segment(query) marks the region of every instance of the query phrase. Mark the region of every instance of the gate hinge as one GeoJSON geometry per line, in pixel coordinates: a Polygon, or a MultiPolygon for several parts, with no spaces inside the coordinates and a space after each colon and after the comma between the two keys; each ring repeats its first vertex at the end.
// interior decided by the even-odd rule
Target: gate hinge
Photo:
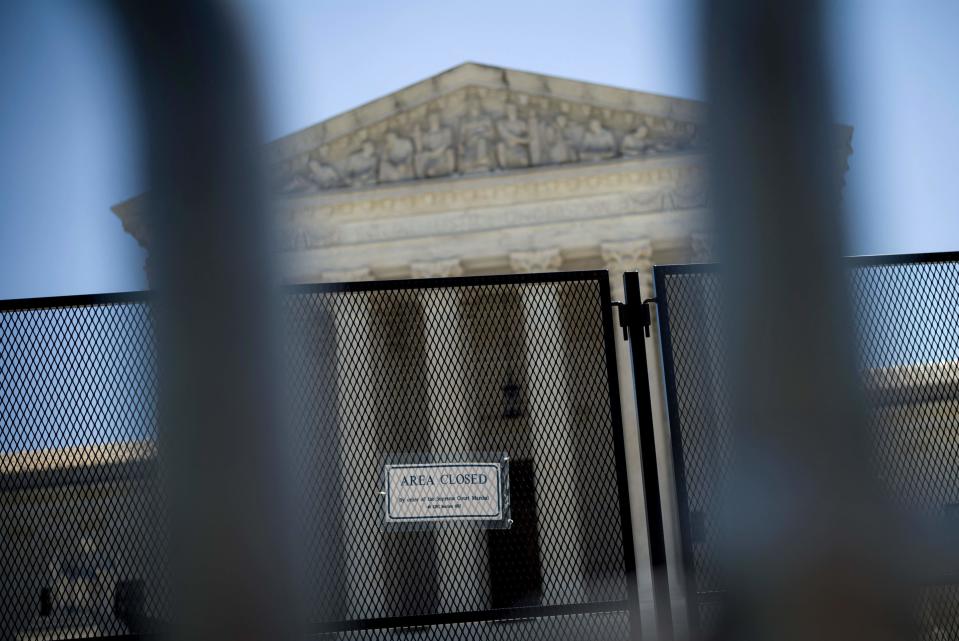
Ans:
{"type": "Polygon", "coordinates": [[[629,340],[629,329],[634,323],[638,323],[642,327],[646,338],[650,337],[651,315],[650,304],[657,302],[656,298],[645,299],[641,304],[629,304],[619,301],[613,301],[612,305],[616,307],[619,313],[619,324],[623,331],[623,340],[629,340]]]}

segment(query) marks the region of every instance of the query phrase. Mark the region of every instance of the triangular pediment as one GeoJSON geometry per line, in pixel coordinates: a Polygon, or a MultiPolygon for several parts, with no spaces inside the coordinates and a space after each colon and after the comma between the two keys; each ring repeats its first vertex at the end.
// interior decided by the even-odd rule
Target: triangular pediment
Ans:
{"type": "Polygon", "coordinates": [[[276,191],[292,196],[344,189],[365,188],[408,181],[518,171],[541,166],[614,161],[693,149],[703,144],[703,108],[700,103],[542,75],[467,63],[269,144],[276,191]]]}

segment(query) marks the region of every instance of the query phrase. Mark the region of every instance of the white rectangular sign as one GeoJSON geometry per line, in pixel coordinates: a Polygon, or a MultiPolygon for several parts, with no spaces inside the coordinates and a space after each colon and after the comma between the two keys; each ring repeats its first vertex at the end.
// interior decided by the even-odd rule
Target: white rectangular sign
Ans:
{"type": "Polygon", "coordinates": [[[385,466],[386,499],[386,522],[421,522],[471,520],[495,520],[503,518],[503,509],[501,491],[501,463],[457,463],[389,464],[385,466]]]}

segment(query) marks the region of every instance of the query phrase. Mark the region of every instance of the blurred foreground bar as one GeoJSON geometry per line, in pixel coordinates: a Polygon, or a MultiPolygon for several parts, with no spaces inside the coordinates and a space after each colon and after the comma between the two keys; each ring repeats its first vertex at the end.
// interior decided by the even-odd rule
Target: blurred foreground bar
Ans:
{"type": "Polygon", "coordinates": [[[703,3],[706,31],[705,61],[713,140],[712,172],[715,224],[720,231],[733,407],[731,475],[725,493],[723,560],[731,595],[717,637],[728,639],[901,639],[909,636],[897,557],[888,553],[899,548],[895,518],[874,484],[864,406],[855,373],[856,351],[843,264],[837,173],[828,161],[831,149],[829,98],[820,2],[729,1],[703,3]]]}
{"type": "Polygon", "coordinates": [[[170,561],[174,575],[175,637],[195,639],[289,639],[295,626],[290,513],[291,493],[286,482],[286,445],[279,412],[275,330],[277,301],[265,194],[257,161],[260,127],[247,53],[224,5],[216,3],[114,3],[110,5],[124,34],[138,87],[151,194],[148,203],[160,375],[160,452],[171,516],[170,561]]]}

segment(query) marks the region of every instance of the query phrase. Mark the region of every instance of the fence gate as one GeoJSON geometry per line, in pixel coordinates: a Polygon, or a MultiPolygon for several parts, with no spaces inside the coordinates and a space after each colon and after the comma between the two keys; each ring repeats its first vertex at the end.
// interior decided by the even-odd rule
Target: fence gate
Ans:
{"type": "MultiPolygon", "coordinates": [[[[875,431],[875,458],[883,482],[894,500],[918,513],[934,536],[959,537],[959,317],[959,254],[934,254],[847,260],[861,348],[862,373],[875,431]]],[[[714,265],[656,266],[655,283],[684,564],[687,581],[687,602],[692,628],[705,638],[721,612],[723,589],[715,548],[717,493],[729,463],[729,410],[724,393],[725,365],[722,358],[720,276],[714,265]]],[[[943,562],[935,575],[927,576],[919,601],[919,618],[925,639],[959,639],[959,566],[943,562]]]]}
{"type": "MultiPolygon", "coordinates": [[[[284,299],[292,382],[288,401],[301,436],[298,465],[304,504],[303,534],[314,633],[326,637],[388,637],[402,631],[407,639],[628,639],[639,634],[631,531],[607,272],[570,273],[294,287],[284,299]]],[[[148,299],[139,294],[7,302],[0,310],[0,541],[0,638],[85,638],[148,632],[167,622],[168,603],[157,504],[162,502],[156,474],[155,352],[148,299]]]]}

